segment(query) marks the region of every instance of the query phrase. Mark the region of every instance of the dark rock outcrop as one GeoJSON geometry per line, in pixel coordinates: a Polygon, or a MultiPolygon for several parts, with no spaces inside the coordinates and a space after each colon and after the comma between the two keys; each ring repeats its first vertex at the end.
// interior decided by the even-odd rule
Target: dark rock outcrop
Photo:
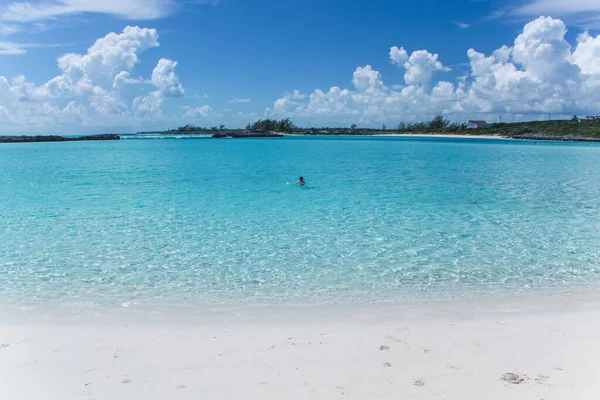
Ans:
{"type": "Polygon", "coordinates": [[[264,130],[223,130],[217,132],[212,135],[213,138],[279,138],[284,136],[283,134],[279,133],[272,132],[264,130]]]}
{"type": "Polygon", "coordinates": [[[35,136],[0,136],[0,143],[18,143],[41,142],[57,142],[80,141],[91,141],[114,140],[120,140],[120,136],[115,134],[101,134],[97,135],[93,135],[77,137],[66,137],[54,135],[49,135],[43,136],[39,135],[35,136]]]}

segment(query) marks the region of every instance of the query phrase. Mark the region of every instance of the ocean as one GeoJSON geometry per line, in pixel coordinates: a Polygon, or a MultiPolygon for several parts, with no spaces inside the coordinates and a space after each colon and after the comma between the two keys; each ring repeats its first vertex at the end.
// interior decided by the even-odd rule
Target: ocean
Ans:
{"type": "Polygon", "coordinates": [[[0,306],[108,307],[165,306],[228,307],[263,305],[367,304],[559,294],[569,291],[600,290],[600,145],[511,140],[398,137],[286,137],[282,139],[163,139],[157,134],[153,138],[107,142],[0,144],[0,306]],[[294,184],[301,174],[308,183],[304,188],[294,184]]]}

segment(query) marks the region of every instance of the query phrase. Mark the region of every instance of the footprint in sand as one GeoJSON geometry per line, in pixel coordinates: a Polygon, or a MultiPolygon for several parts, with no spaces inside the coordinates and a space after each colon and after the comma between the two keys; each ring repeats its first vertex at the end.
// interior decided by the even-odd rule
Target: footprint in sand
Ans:
{"type": "Polygon", "coordinates": [[[425,386],[425,382],[421,379],[416,379],[415,381],[414,379],[413,385],[420,387],[421,387],[425,386]]]}
{"type": "Polygon", "coordinates": [[[397,342],[400,343],[402,343],[410,347],[410,343],[399,338],[391,335],[387,335],[386,338],[397,342]]]}
{"type": "Polygon", "coordinates": [[[535,378],[535,380],[538,384],[542,384],[546,382],[549,378],[549,376],[541,375],[537,375],[539,376],[535,378]]]}
{"type": "Polygon", "coordinates": [[[379,350],[382,351],[386,351],[390,350],[390,347],[385,345],[383,345],[379,347],[379,350]]]}

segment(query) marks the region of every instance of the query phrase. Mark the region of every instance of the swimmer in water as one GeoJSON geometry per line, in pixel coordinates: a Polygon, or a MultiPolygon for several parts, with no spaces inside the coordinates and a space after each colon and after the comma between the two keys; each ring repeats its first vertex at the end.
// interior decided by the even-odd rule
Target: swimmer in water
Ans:
{"type": "Polygon", "coordinates": [[[303,177],[301,176],[297,182],[295,183],[298,185],[304,185],[306,184],[303,177]]]}

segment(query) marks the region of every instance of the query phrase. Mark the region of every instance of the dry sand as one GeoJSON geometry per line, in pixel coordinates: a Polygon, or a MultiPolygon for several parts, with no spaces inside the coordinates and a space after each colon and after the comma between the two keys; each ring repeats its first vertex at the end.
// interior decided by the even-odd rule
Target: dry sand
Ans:
{"type": "Polygon", "coordinates": [[[372,136],[384,136],[397,137],[412,137],[421,138],[425,137],[446,138],[476,139],[504,139],[506,140],[511,138],[499,135],[471,135],[449,134],[404,134],[394,133],[392,134],[377,134],[372,136]]]}
{"type": "Polygon", "coordinates": [[[554,298],[420,304],[366,308],[261,308],[213,312],[176,309],[153,311],[128,310],[101,314],[37,309],[18,312],[6,309],[0,311],[0,400],[85,399],[135,400],[140,399],[466,399],[569,399],[600,399],[600,298],[595,295],[554,298]]]}

